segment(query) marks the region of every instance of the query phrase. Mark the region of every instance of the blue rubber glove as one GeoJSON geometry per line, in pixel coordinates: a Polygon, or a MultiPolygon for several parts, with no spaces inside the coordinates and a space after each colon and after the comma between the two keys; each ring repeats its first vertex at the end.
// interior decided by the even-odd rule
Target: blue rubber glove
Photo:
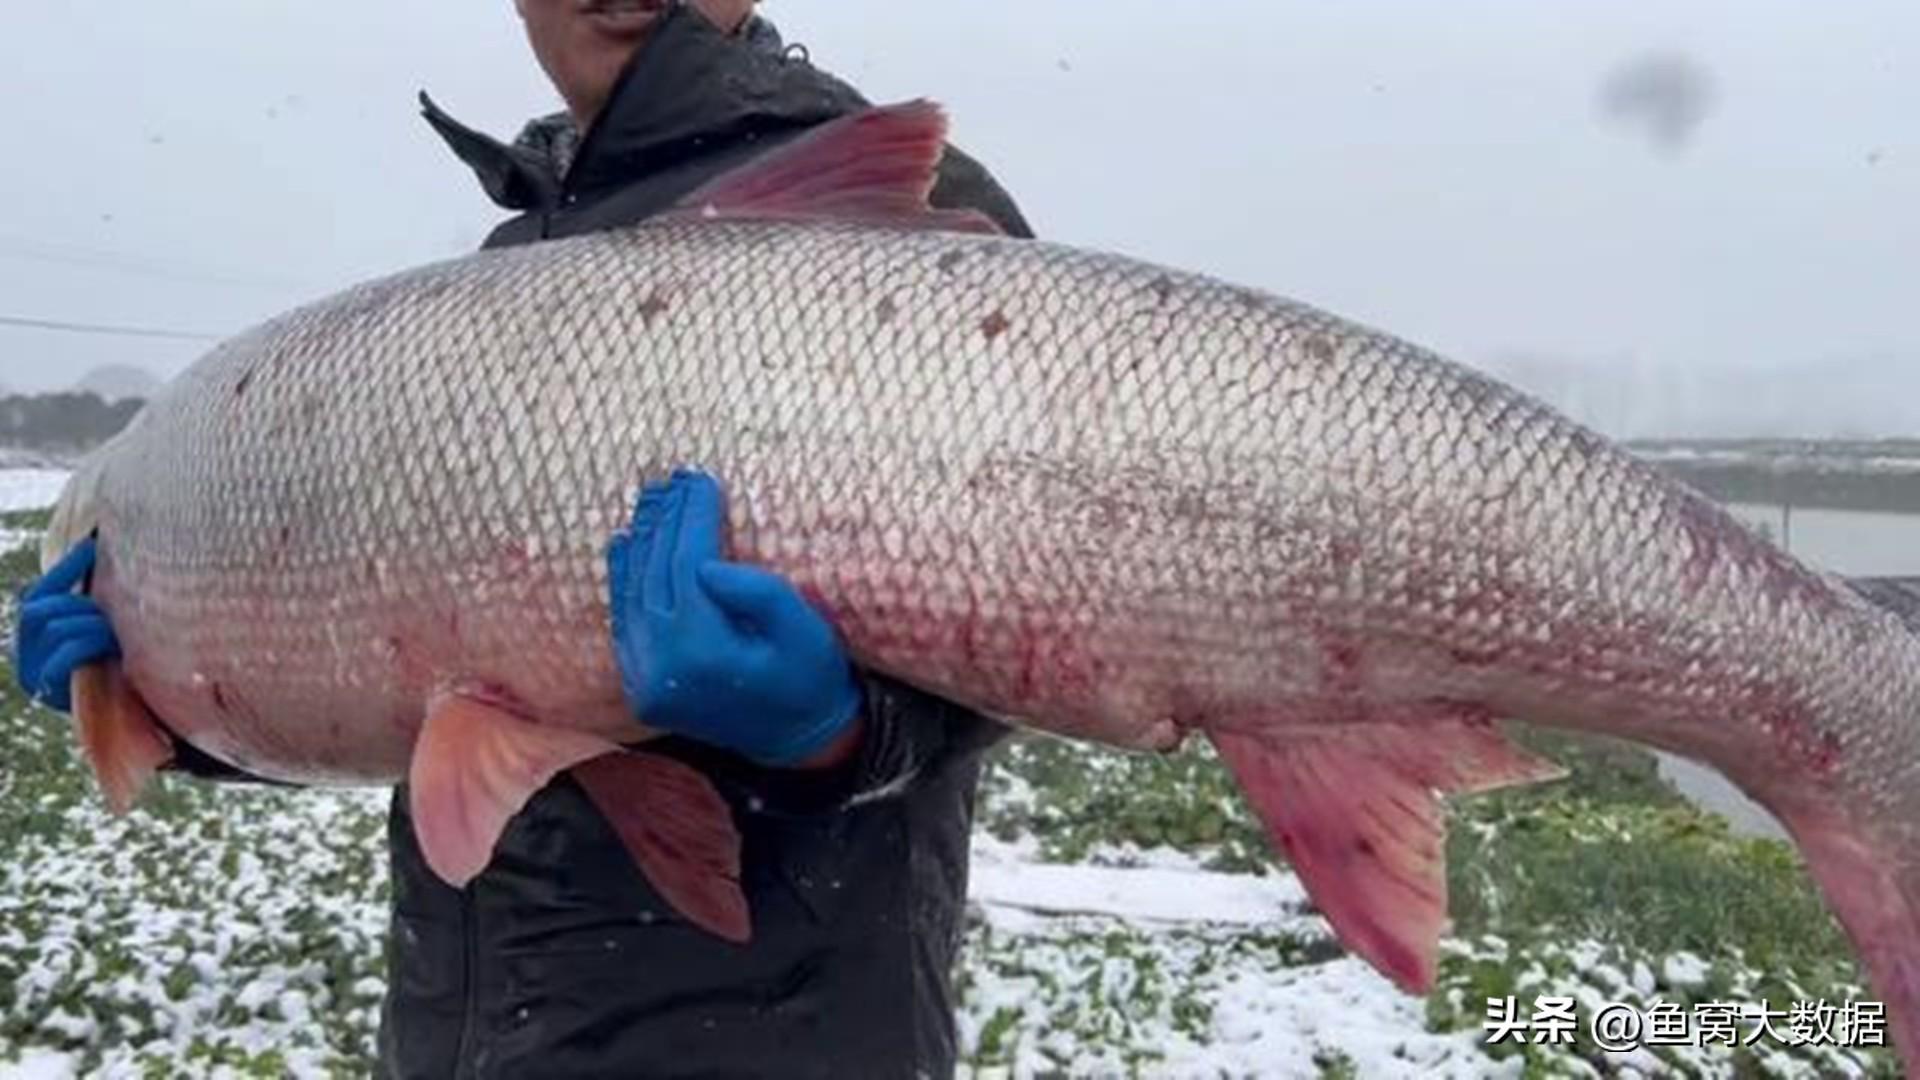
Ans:
{"type": "Polygon", "coordinates": [[[821,753],[849,728],[862,700],[850,663],[831,625],[785,579],[761,569],[721,560],[724,497],[716,481],[703,474],[679,470],[669,482],[645,486],[638,500],[630,530],[617,535],[608,550],[614,646],[629,707],[650,727],[734,751],[765,766],[790,766],[821,753]]]}
{"type": "Polygon", "coordinates": [[[91,598],[72,592],[94,568],[96,541],[89,539],[75,546],[68,554],[25,592],[17,617],[14,668],[21,689],[34,700],[62,712],[71,712],[70,686],[73,673],[78,668],[120,656],[120,648],[105,613],[91,598]]]}

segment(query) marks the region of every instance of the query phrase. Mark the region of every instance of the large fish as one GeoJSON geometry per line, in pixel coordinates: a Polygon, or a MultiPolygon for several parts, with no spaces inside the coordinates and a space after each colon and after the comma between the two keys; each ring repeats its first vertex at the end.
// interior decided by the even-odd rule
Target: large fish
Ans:
{"type": "Polygon", "coordinates": [[[387,784],[409,776],[417,832],[434,869],[459,884],[484,867],[501,827],[532,790],[571,769],[669,898],[700,924],[737,938],[747,931],[732,824],[701,777],[629,746],[645,736],[624,708],[610,650],[604,553],[642,483],[681,465],[705,468],[728,484],[731,554],[787,574],[836,623],[859,662],[969,705],[1053,732],[1127,747],[1168,749],[1196,730],[1210,737],[1341,939],[1406,988],[1429,987],[1445,918],[1441,795],[1554,776],[1500,736],[1496,716],[1614,734],[1712,763],[1786,822],[1869,969],[1910,1054],[1920,1045],[1920,641],[1901,618],[1757,538],[1707,501],[1520,393],[1395,339],[1283,298],[1110,255],[986,234],[982,218],[925,207],[945,126],[936,108],[914,103],[835,122],[695,194],[678,211],[631,229],[457,259],[355,288],[244,333],[190,368],[71,482],[49,542],[52,552],[98,528],[95,589],[124,642],[124,667],[83,679],[82,733],[112,801],[124,806],[176,738],[259,775],[310,784],[387,784]]]}

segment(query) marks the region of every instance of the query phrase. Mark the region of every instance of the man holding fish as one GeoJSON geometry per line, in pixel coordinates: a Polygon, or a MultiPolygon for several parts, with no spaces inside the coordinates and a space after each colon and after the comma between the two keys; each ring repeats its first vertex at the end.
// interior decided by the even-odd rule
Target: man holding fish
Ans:
{"type": "MultiPolygon", "coordinates": [[[[564,774],[529,799],[463,890],[444,884],[423,854],[403,787],[391,804],[393,916],[380,1054],[390,1077],[648,1075],[933,1076],[951,1073],[955,1057],[950,971],[959,939],[973,798],[981,753],[1005,732],[1001,725],[906,685],[854,669],[830,625],[782,578],[721,560],[723,496],[713,477],[685,472],[646,487],[631,525],[608,548],[616,654],[630,705],[667,738],[648,747],[699,770],[726,799],[741,834],[740,893],[752,915],[752,940],[744,945],[687,922],[634,865],[618,833],[583,789],[564,774]],[[678,579],[698,586],[666,600],[678,579]]],[[[462,126],[423,97],[426,117],[502,207],[516,212],[484,245],[493,249],[628,225],[662,211],[694,188],[821,123],[866,107],[858,93],[789,50],[750,0],[516,0],[533,51],[567,108],[530,125],[511,146],[462,126]]],[[[120,651],[105,612],[83,592],[95,549],[88,541],[32,588],[22,609],[16,667],[24,689],[46,704],[66,711],[71,674],[120,651]]],[[[976,162],[951,149],[941,164],[934,205],[979,209],[1011,235],[1031,235],[1012,201],[976,162]]],[[[170,768],[205,778],[247,782],[248,774],[173,735],[170,768]]]]}

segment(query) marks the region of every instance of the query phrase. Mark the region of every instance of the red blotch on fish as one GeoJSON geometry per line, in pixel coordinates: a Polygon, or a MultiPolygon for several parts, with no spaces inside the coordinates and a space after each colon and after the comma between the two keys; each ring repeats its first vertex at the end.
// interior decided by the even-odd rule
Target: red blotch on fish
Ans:
{"type": "Polygon", "coordinates": [[[1834,732],[1818,728],[1804,708],[1796,705],[1782,705],[1761,717],[1762,727],[1772,734],[1784,755],[1803,764],[1816,775],[1829,775],[1839,762],[1843,749],[1842,743],[1834,732]]]}
{"type": "Polygon", "coordinates": [[[1497,665],[1507,658],[1501,651],[1490,649],[1472,649],[1460,647],[1450,648],[1448,655],[1454,662],[1467,667],[1485,668],[1497,665]]]}
{"type": "Polygon", "coordinates": [[[1688,545],[1687,584],[1697,589],[1712,580],[1714,571],[1723,567],[1737,569],[1776,610],[1799,602],[1815,613],[1829,615],[1843,611],[1846,605],[1828,583],[1805,569],[1789,555],[1745,528],[1718,508],[1689,493],[1678,494],[1666,504],[1668,516],[1681,531],[1688,545]]]}
{"type": "Polygon", "coordinates": [[[1327,691],[1336,697],[1358,697],[1364,690],[1364,651],[1356,641],[1346,635],[1329,634],[1322,639],[1321,646],[1325,664],[1324,671],[1327,691]]]}
{"type": "Polygon", "coordinates": [[[523,580],[535,570],[533,556],[529,543],[523,539],[516,539],[502,543],[497,549],[494,563],[505,580],[523,580]]]}

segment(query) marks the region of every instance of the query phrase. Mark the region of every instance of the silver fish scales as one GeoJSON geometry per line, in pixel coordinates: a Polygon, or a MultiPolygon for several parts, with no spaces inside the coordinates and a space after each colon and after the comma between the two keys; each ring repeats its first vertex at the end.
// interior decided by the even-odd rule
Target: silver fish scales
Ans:
{"type": "MultiPolygon", "coordinates": [[[[637,742],[609,652],[604,552],[644,480],[696,465],[727,483],[732,555],[782,571],[835,621],[860,663],[1029,725],[1123,746],[1166,749],[1194,730],[1211,736],[1342,938],[1405,986],[1426,986],[1445,912],[1435,791],[1466,791],[1553,774],[1501,740],[1495,716],[1622,735],[1708,760],[1787,821],[1911,1041],[1920,994],[1916,777],[1920,770],[1920,649],[1908,627],[1843,583],[1808,570],[1687,490],[1526,396],[1420,349],[1294,301],[1112,255],[987,236],[713,205],[631,229],[459,259],[349,290],[232,340],[181,377],[75,480],[56,542],[98,525],[103,557],[95,587],[125,645],[124,680],[173,736],[259,774],[305,783],[388,783],[420,768],[423,723],[450,697],[610,744],[637,742]]],[[[845,125],[762,168],[801,172],[837,140],[873,137],[845,125]]],[[[913,106],[871,114],[866,123],[918,128],[938,148],[938,114],[913,106]]]]}

